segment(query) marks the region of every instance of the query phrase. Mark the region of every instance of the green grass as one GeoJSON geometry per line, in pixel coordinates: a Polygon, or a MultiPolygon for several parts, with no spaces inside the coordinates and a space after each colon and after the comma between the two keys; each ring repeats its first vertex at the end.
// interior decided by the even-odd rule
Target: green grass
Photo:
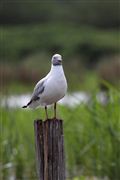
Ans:
{"type": "MultiPolygon", "coordinates": [[[[110,88],[109,96],[110,102],[106,105],[101,105],[97,100],[94,94],[91,101],[88,105],[81,105],[72,109],[67,107],[61,106],[57,107],[59,112],[58,116],[64,120],[65,147],[66,153],[66,164],[68,172],[70,177],[74,177],[81,180],[86,179],[86,177],[91,177],[90,179],[95,176],[99,178],[107,176],[111,180],[116,180],[120,179],[120,175],[119,171],[120,167],[120,110],[119,106],[120,94],[114,87],[110,88]]],[[[44,113],[43,109],[31,110],[16,109],[12,110],[12,109],[7,108],[5,109],[1,109],[1,119],[0,123],[1,131],[1,142],[0,146],[1,152],[1,158],[0,162],[2,171],[1,175],[1,179],[5,179],[10,176],[10,162],[11,164],[11,168],[16,175],[17,179],[36,178],[35,161],[34,133],[33,124],[33,120],[40,118],[44,119],[44,113]]],[[[49,116],[52,117],[51,108],[49,111],[49,116]]]]}

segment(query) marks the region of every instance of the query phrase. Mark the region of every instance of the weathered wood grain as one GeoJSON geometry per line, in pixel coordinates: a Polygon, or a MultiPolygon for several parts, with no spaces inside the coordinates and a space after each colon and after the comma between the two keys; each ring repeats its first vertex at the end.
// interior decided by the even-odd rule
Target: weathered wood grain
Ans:
{"type": "Polygon", "coordinates": [[[63,126],[63,122],[62,120],[54,119],[49,119],[45,121],[39,120],[34,121],[35,136],[36,150],[37,168],[39,180],[65,180],[65,160],[64,145],[63,126]]]}
{"type": "Polygon", "coordinates": [[[40,180],[44,180],[44,151],[43,147],[44,145],[43,130],[43,124],[42,120],[35,120],[34,123],[35,137],[36,153],[37,168],[37,172],[40,180]]]}

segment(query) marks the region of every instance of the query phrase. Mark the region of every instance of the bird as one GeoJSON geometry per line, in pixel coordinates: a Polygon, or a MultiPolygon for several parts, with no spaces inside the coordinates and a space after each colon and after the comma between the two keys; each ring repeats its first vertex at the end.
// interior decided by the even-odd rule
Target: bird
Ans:
{"type": "Polygon", "coordinates": [[[36,84],[32,94],[31,98],[28,103],[24,106],[23,107],[23,108],[27,108],[28,107],[34,109],[39,107],[40,106],[44,106],[45,110],[46,118],[47,120],[48,118],[47,106],[50,105],[54,104],[54,119],[56,119],[56,114],[57,102],[64,97],[67,91],[67,81],[64,72],[62,64],[62,57],[60,54],[56,54],[52,56],[51,63],[51,68],[48,74],[36,84]]]}

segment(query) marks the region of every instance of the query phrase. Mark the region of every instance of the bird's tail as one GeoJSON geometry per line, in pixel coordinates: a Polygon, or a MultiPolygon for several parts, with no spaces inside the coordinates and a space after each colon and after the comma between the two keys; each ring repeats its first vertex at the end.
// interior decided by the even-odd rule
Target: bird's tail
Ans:
{"type": "Polygon", "coordinates": [[[27,105],[26,105],[21,108],[27,108],[32,102],[32,100],[30,100],[27,105]]]}
{"type": "Polygon", "coordinates": [[[23,108],[27,108],[29,106],[26,105],[24,106],[21,107],[23,108]]]}

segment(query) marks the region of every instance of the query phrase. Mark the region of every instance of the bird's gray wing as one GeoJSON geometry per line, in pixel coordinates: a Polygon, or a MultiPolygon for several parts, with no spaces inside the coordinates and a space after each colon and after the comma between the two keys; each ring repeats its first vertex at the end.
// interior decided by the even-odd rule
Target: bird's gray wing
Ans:
{"type": "Polygon", "coordinates": [[[45,85],[44,87],[45,79],[42,79],[42,80],[38,82],[34,89],[31,99],[27,104],[28,105],[23,106],[23,108],[27,108],[33,101],[36,101],[40,99],[40,93],[41,95],[44,91],[45,85]]]}
{"type": "Polygon", "coordinates": [[[31,101],[35,101],[39,99],[40,99],[40,93],[41,95],[44,91],[45,85],[44,87],[45,80],[43,80],[38,83],[37,84],[34,89],[31,99],[31,101]]]}

